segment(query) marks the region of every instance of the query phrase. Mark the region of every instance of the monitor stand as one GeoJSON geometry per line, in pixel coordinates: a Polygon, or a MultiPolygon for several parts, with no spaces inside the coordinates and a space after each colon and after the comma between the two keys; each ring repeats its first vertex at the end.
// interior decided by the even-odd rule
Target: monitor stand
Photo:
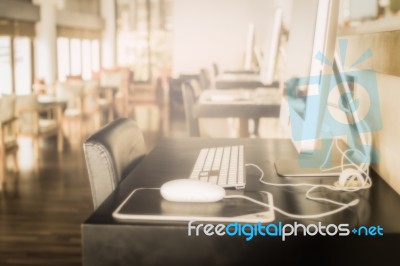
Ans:
{"type": "MultiPolygon", "coordinates": [[[[298,159],[287,159],[283,160],[278,160],[274,163],[276,171],[279,176],[290,177],[337,177],[341,174],[341,169],[337,168],[333,170],[327,171],[322,171],[325,169],[315,168],[308,168],[300,166],[298,159]]],[[[331,166],[339,166],[341,162],[333,162],[331,166]]]]}

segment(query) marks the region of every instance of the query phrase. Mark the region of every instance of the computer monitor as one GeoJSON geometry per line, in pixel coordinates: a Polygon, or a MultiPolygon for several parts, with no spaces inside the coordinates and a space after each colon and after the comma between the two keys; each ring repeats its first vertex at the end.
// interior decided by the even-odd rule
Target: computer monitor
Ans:
{"type": "Polygon", "coordinates": [[[252,69],[253,59],[253,51],[255,35],[255,27],[254,23],[249,23],[248,30],[248,32],[246,42],[245,56],[244,65],[244,69],[247,70],[248,70],[252,69]]]}
{"type": "Polygon", "coordinates": [[[277,58],[282,26],[282,10],[279,8],[277,8],[274,13],[272,24],[272,27],[269,27],[269,31],[266,37],[266,41],[263,48],[263,56],[257,55],[257,60],[260,67],[260,79],[263,84],[266,85],[272,84],[274,80],[274,73],[276,62],[276,58],[277,58]]]}
{"type": "Polygon", "coordinates": [[[237,84],[235,85],[238,81],[249,82],[255,81],[258,85],[261,81],[262,84],[256,86],[271,85],[274,81],[275,67],[277,60],[281,34],[282,30],[282,18],[283,14],[282,9],[278,8],[274,10],[274,15],[266,17],[268,26],[267,24],[265,35],[265,41],[260,49],[259,45],[254,45],[255,27],[253,23],[249,23],[248,33],[246,41],[246,48],[244,69],[240,70],[235,70],[223,71],[228,75],[222,77],[222,81],[233,82],[233,87],[237,86],[237,84]],[[259,68],[257,70],[253,69],[254,62],[254,56],[256,61],[255,65],[259,68]]]}
{"type": "MultiPolygon", "coordinates": [[[[369,71],[351,71],[345,72],[342,62],[338,54],[335,52],[333,65],[334,83],[333,88],[331,88],[327,100],[327,105],[321,129],[329,132],[328,135],[339,137],[344,136],[348,147],[356,151],[348,154],[348,157],[354,162],[368,164],[378,158],[372,158],[372,129],[368,123],[378,119],[371,119],[371,117],[379,115],[377,112],[371,111],[369,99],[363,99],[365,105],[362,109],[358,94],[361,94],[361,91],[357,89],[357,82],[363,83],[367,82],[374,87],[373,82],[366,81],[374,75],[369,71]],[[363,81],[356,79],[362,77],[363,81]]],[[[377,96],[373,97],[373,93],[374,89],[369,88],[366,97],[372,97],[378,102],[377,96]]],[[[379,117],[377,122],[374,126],[380,128],[379,117]]]]}
{"type": "Polygon", "coordinates": [[[256,61],[256,65],[258,69],[261,69],[263,58],[262,52],[259,46],[256,45],[253,50],[254,52],[255,57],[256,61]]]}
{"type": "MultiPolygon", "coordinates": [[[[332,74],[332,64],[334,56],[338,19],[339,1],[331,0],[295,0],[293,4],[293,10],[288,42],[287,55],[286,84],[291,112],[292,139],[297,151],[301,155],[313,153],[319,148],[317,146],[324,117],[332,74]],[[300,122],[294,126],[295,121],[300,122]]],[[[279,176],[339,176],[339,171],[322,171],[317,167],[304,165],[298,160],[281,160],[274,163],[279,176]]]]}

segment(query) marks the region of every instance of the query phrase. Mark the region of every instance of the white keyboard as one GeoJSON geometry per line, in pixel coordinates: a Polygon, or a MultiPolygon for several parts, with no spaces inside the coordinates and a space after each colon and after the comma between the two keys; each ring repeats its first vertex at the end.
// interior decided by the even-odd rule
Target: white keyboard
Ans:
{"type": "Polygon", "coordinates": [[[244,188],[245,186],[245,170],[244,149],[243,144],[239,146],[231,146],[207,148],[201,149],[191,174],[189,178],[220,185],[222,187],[233,187],[237,189],[244,188]]]}

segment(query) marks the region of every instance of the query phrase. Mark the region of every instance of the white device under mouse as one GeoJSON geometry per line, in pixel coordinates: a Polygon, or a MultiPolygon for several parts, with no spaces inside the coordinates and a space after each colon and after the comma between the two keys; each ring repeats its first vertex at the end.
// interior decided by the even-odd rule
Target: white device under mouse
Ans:
{"type": "MultiPolygon", "coordinates": [[[[239,191],[239,195],[246,195],[259,201],[264,202],[270,206],[269,208],[260,205],[243,198],[227,198],[228,191],[221,201],[204,203],[200,202],[175,202],[164,199],[158,188],[135,188],[117,208],[113,213],[113,218],[122,222],[141,222],[145,221],[160,222],[182,222],[199,221],[217,223],[230,223],[234,222],[245,223],[268,223],[274,221],[275,215],[272,194],[267,192],[263,193],[255,191],[239,191]],[[232,208],[232,206],[237,206],[237,208],[232,208]],[[146,203],[145,207],[142,206],[146,203]]],[[[173,182],[171,187],[168,188],[166,183],[167,190],[180,183],[180,180],[169,181],[169,185],[173,182]]],[[[220,190],[219,199],[225,193],[220,190]]],[[[205,181],[196,181],[200,183],[205,181]]],[[[204,184],[195,184],[199,186],[204,184]]]]}
{"type": "Polygon", "coordinates": [[[170,181],[163,184],[160,189],[160,193],[165,200],[176,202],[197,202],[201,203],[214,202],[222,200],[225,196],[225,190],[220,186],[202,181],[190,179],[178,179],[170,181]]]}

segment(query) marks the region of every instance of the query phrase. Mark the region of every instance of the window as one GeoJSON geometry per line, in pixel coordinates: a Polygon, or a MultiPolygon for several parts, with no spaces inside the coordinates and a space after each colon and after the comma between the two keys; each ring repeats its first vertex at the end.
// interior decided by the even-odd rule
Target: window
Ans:
{"type": "Polygon", "coordinates": [[[81,75],[81,67],[82,63],[81,54],[81,40],[79,39],[71,39],[70,42],[70,47],[71,63],[70,74],[75,76],[77,75],[81,75]]]}
{"type": "Polygon", "coordinates": [[[31,90],[32,78],[32,73],[31,69],[32,65],[31,50],[31,43],[29,37],[19,37],[14,39],[14,63],[15,85],[15,93],[19,95],[26,94],[30,94],[31,90]]]}
{"type": "Polygon", "coordinates": [[[29,94],[31,91],[33,74],[32,73],[32,38],[27,37],[0,36],[0,93],[9,94],[15,93],[18,94],[29,94]]]}
{"type": "Polygon", "coordinates": [[[173,0],[116,0],[117,30],[117,64],[129,67],[135,72],[134,76],[136,81],[149,82],[162,69],[170,67],[172,63],[172,30],[171,26],[172,16],[172,4],[173,0]]]}
{"type": "Polygon", "coordinates": [[[12,78],[11,57],[11,37],[7,36],[0,36],[0,93],[9,94],[13,93],[12,92],[12,78]]]}
{"type": "Polygon", "coordinates": [[[92,73],[99,71],[100,67],[100,49],[99,40],[95,39],[83,39],[75,38],[57,37],[57,49],[58,71],[58,79],[61,81],[65,81],[67,76],[71,75],[74,76],[81,76],[83,80],[88,80],[92,78],[92,73]]]}
{"type": "Polygon", "coordinates": [[[92,70],[96,72],[100,70],[100,48],[99,41],[97,40],[92,40],[91,43],[91,58],[92,70]]]}
{"type": "Polygon", "coordinates": [[[66,38],[61,37],[57,39],[57,50],[58,74],[59,80],[64,81],[66,76],[68,76],[70,72],[70,62],[69,58],[70,58],[69,44],[69,40],[66,38]]]}
{"type": "Polygon", "coordinates": [[[82,58],[82,78],[86,80],[91,78],[92,69],[91,64],[91,44],[90,40],[86,39],[84,40],[82,40],[82,54],[81,52],[82,58]]]}

